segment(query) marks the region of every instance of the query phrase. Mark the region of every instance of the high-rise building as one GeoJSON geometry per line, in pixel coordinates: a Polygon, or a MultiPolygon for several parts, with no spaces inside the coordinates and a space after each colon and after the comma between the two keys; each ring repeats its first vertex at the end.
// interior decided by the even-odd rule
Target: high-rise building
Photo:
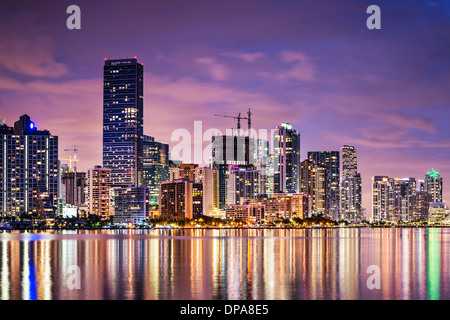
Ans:
{"type": "Polygon", "coordinates": [[[104,71],[103,102],[103,167],[111,169],[111,183],[113,188],[120,187],[139,186],[143,185],[143,71],[143,66],[134,59],[105,60],[104,71]]]}
{"type": "Polygon", "coordinates": [[[424,190],[430,194],[432,198],[432,202],[439,203],[443,202],[442,197],[442,192],[443,180],[439,173],[433,169],[426,173],[424,180],[424,190]]]}
{"type": "Polygon", "coordinates": [[[251,199],[255,198],[259,193],[260,183],[259,179],[260,175],[259,171],[248,168],[244,168],[237,166],[230,166],[230,167],[227,173],[227,193],[226,204],[229,205],[241,204],[241,198],[246,199],[251,199]]]}
{"type": "Polygon", "coordinates": [[[400,179],[395,177],[393,186],[394,190],[394,217],[395,221],[401,221],[405,222],[414,220],[415,215],[414,212],[414,205],[413,198],[416,193],[416,179],[411,177],[409,178],[404,178],[400,179]]]}
{"type": "Polygon", "coordinates": [[[203,196],[203,214],[210,216],[218,215],[219,203],[219,182],[218,171],[207,167],[200,167],[196,164],[181,164],[180,167],[176,167],[170,168],[170,181],[181,179],[185,179],[194,182],[202,184],[203,196]]]}
{"type": "Polygon", "coordinates": [[[300,165],[300,192],[304,193],[309,195],[311,199],[311,213],[315,215],[320,214],[328,216],[328,203],[327,182],[328,184],[327,175],[327,171],[325,167],[315,164],[308,160],[304,160],[300,165]]]}
{"type": "Polygon", "coordinates": [[[14,127],[9,127],[4,123],[0,127],[0,211],[2,216],[19,216],[23,213],[32,214],[45,218],[54,218],[58,208],[59,175],[58,146],[58,137],[51,135],[48,130],[39,131],[28,115],[22,115],[18,121],[14,123],[14,127]]]}
{"type": "Polygon", "coordinates": [[[236,165],[241,167],[254,168],[256,161],[256,146],[255,139],[242,134],[238,131],[239,134],[233,135],[220,135],[212,137],[212,155],[210,167],[218,171],[219,181],[219,209],[223,210],[225,209],[227,194],[227,177],[228,167],[232,165],[236,165]]]}
{"type": "Polygon", "coordinates": [[[350,177],[358,173],[357,166],[357,159],[356,150],[354,146],[343,145],[340,150],[341,162],[342,169],[341,167],[341,174],[342,178],[348,176],[350,177]]]}
{"type": "Polygon", "coordinates": [[[93,167],[95,168],[90,168],[87,173],[88,187],[88,193],[87,197],[89,208],[89,213],[94,215],[98,215],[102,220],[109,220],[114,213],[112,198],[111,177],[111,169],[98,166],[93,167]]]}
{"type": "Polygon", "coordinates": [[[325,167],[327,171],[328,202],[328,213],[330,217],[334,220],[339,220],[340,216],[339,217],[340,187],[340,156],[339,151],[309,151],[308,154],[308,160],[318,165],[325,167]]]}
{"type": "Polygon", "coordinates": [[[373,216],[373,221],[388,221],[392,222],[407,221],[414,221],[418,214],[416,211],[416,182],[415,178],[405,178],[401,179],[397,178],[390,178],[386,176],[374,176],[372,182],[372,188],[373,200],[372,204],[373,216]]]}
{"type": "Polygon", "coordinates": [[[85,198],[86,174],[86,172],[68,171],[70,172],[63,172],[61,176],[61,182],[64,186],[65,193],[63,197],[65,199],[65,203],[68,204],[73,205],[78,207],[85,203],[86,199],[85,198]]]}
{"type": "Polygon", "coordinates": [[[145,185],[140,187],[114,188],[114,223],[132,224],[135,225],[143,223],[148,215],[150,210],[149,201],[149,194],[148,189],[145,185]]]}
{"type": "Polygon", "coordinates": [[[356,173],[351,176],[345,176],[341,182],[340,199],[340,220],[345,220],[349,222],[356,223],[363,221],[361,203],[362,205],[362,181],[361,177],[359,173],[356,173]]]}
{"type": "Polygon", "coordinates": [[[195,214],[201,214],[203,209],[202,198],[203,198],[202,185],[203,184],[190,181],[186,179],[180,179],[173,181],[168,181],[160,183],[159,212],[160,217],[166,218],[185,219],[183,218],[192,219],[195,214]]]}
{"type": "Polygon", "coordinates": [[[386,176],[376,176],[372,178],[372,207],[373,221],[395,221],[394,210],[394,179],[386,176]]]}
{"type": "Polygon", "coordinates": [[[149,189],[150,205],[157,205],[159,196],[159,186],[161,182],[169,180],[169,145],[167,144],[155,141],[154,137],[144,135],[143,146],[143,169],[144,183],[149,189]]]}
{"type": "Polygon", "coordinates": [[[345,145],[341,147],[340,154],[341,158],[340,162],[342,167],[341,168],[340,191],[339,195],[340,199],[339,212],[339,220],[345,220],[350,222],[357,223],[362,221],[362,216],[361,212],[362,206],[362,183],[361,176],[357,169],[357,159],[356,150],[354,146],[345,145]]]}
{"type": "Polygon", "coordinates": [[[295,130],[290,123],[285,122],[276,128],[273,138],[273,147],[274,159],[273,163],[274,167],[274,193],[293,192],[299,193],[300,187],[300,182],[299,178],[300,174],[300,133],[295,130]]]}

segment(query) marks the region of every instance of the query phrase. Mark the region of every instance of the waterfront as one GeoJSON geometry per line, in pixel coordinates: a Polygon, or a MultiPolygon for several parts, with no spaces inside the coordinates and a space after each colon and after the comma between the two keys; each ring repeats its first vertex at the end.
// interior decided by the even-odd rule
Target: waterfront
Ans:
{"type": "Polygon", "coordinates": [[[0,296],[1,300],[66,299],[146,299],[150,300],[173,299],[209,300],[214,299],[310,300],[323,299],[381,299],[385,300],[436,299],[450,299],[450,259],[449,248],[450,228],[330,228],[326,229],[190,229],[116,230],[4,231],[0,233],[0,296]],[[369,276],[366,269],[372,265],[379,266],[381,273],[381,289],[368,289],[366,283],[369,276]],[[72,265],[80,268],[80,289],[71,289],[68,285],[72,265]]]}

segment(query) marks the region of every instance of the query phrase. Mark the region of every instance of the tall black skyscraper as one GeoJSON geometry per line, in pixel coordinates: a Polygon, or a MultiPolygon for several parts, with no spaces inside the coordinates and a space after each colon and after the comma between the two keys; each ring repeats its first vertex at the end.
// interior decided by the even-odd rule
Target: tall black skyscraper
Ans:
{"type": "Polygon", "coordinates": [[[103,167],[111,169],[111,186],[114,188],[118,187],[139,186],[143,184],[143,91],[143,65],[137,62],[136,58],[131,59],[105,60],[104,71],[103,106],[103,167]]]}
{"type": "Polygon", "coordinates": [[[308,154],[308,160],[318,165],[325,167],[327,171],[328,203],[329,201],[328,209],[328,213],[333,219],[338,220],[339,218],[339,205],[340,171],[340,156],[339,151],[309,151],[308,154]]]}

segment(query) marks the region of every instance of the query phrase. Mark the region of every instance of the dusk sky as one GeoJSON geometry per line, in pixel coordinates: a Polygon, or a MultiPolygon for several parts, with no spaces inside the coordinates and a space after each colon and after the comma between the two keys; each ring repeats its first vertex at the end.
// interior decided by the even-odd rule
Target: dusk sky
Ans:
{"type": "MultiPolygon", "coordinates": [[[[316,0],[176,1],[172,0],[128,1],[16,1],[2,0],[0,6],[0,116],[10,127],[23,114],[28,114],[40,129],[47,129],[59,137],[59,158],[67,158],[73,154],[62,149],[78,146],[78,171],[102,164],[102,92],[104,59],[136,57],[144,66],[144,133],[169,144],[171,149],[179,142],[171,140],[172,132],[183,127],[193,133],[194,121],[202,121],[203,131],[212,128],[223,130],[236,126],[234,120],[213,116],[218,113],[231,115],[244,114],[250,107],[253,114],[252,126],[257,129],[273,129],[282,122],[289,122],[301,133],[301,159],[305,159],[308,151],[337,150],[345,144],[357,147],[359,169],[363,179],[363,205],[371,218],[371,178],[375,175],[422,178],[432,167],[444,177],[444,201],[450,196],[450,1],[412,1],[316,0]],[[368,30],[366,8],[373,3],[381,7],[381,30],[368,30]],[[73,3],[81,8],[81,30],[68,30],[66,8],[73,3]]],[[[248,128],[245,119],[241,127],[248,128]]]]}

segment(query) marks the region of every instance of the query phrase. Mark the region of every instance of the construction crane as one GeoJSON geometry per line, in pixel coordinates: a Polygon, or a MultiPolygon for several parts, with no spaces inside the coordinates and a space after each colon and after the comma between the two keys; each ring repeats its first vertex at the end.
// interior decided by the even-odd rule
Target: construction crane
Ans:
{"type": "Polygon", "coordinates": [[[238,114],[238,116],[230,116],[223,114],[215,114],[215,116],[219,116],[228,118],[232,118],[237,119],[237,129],[239,132],[240,128],[240,120],[243,119],[248,119],[248,128],[250,131],[251,127],[251,117],[252,113],[250,111],[250,107],[247,113],[248,115],[248,117],[241,117],[241,113],[238,114]]]}
{"type": "MultiPolygon", "coordinates": [[[[61,159],[59,160],[69,161],[69,172],[72,172],[72,162],[77,162],[80,160],[76,159],[72,159],[71,155],[69,158],[70,159],[61,159]]],[[[76,164],[75,167],[74,165],[75,169],[74,171],[76,171],[76,164]]]]}
{"type": "Polygon", "coordinates": [[[70,155],[69,159],[61,159],[64,160],[68,160],[69,162],[69,168],[71,171],[71,165],[72,161],[75,162],[74,167],[74,172],[78,171],[77,170],[76,166],[76,162],[78,161],[77,157],[78,149],[75,145],[73,147],[68,149],[64,149],[64,151],[73,151],[74,153],[74,157],[73,161],[71,156],[70,155]]]}

